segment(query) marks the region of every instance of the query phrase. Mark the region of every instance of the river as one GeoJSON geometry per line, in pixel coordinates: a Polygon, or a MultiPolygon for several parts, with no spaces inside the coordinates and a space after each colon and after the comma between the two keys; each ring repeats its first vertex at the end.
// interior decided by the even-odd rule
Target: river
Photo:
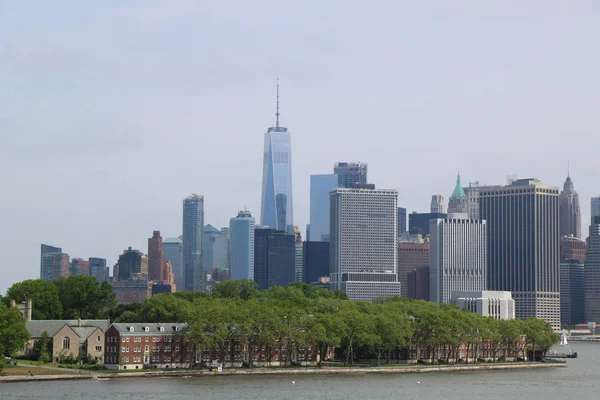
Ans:
{"type": "Polygon", "coordinates": [[[325,400],[352,399],[372,400],[407,399],[469,399],[486,400],[505,399],[516,400],[521,399],[566,400],[600,398],[600,343],[573,343],[566,348],[578,352],[580,358],[568,360],[568,368],[447,373],[364,375],[355,374],[343,375],[260,376],[219,376],[184,378],[139,379],[13,383],[0,384],[0,399],[121,400],[127,399],[166,400],[208,399],[213,400],[246,399],[276,400],[295,399],[325,400]]]}

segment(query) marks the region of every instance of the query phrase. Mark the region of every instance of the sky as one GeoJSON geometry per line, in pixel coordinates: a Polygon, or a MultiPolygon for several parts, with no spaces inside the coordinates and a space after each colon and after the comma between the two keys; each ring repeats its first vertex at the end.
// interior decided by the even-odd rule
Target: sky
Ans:
{"type": "Polygon", "coordinates": [[[281,122],[292,134],[294,222],[303,229],[309,220],[309,175],[332,172],[335,161],[367,161],[369,181],[378,187],[398,189],[400,205],[411,211],[427,212],[432,194],[451,195],[459,169],[463,183],[505,184],[507,174],[538,178],[545,183],[562,187],[568,168],[581,199],[584,235],[588,229],[590,197],[599,194],[600,115],[600,3],[596,1],[507,0],[405,1],[284,1],[106,0],[101,2],[0,0],[0,255],[0,294],[14,282],[39,277],[40,243],[59,246],[72,257],[105,257],[111,267],[128,246],[147,252],[147,239],[158,229],[164,238],[181,235],[183,199],[194,192],[205,195],[205,223],[225,227],[238,210],[247,208],[259,219],[264,132],[275,120],[275,83],[278,76],[281,84],[281,122]]]}

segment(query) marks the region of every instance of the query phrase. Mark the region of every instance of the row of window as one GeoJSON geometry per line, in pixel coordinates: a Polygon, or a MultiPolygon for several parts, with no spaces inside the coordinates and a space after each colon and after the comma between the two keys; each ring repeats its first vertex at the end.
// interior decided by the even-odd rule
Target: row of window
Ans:
{"type": "MultiPolygon", "coordinates": [[[[121,337],[121,342],[125,343],[129,343],[131,338],[131,341],[141,343],[142,341],[149,342],[149,336],[144,337],[145,341],[141,336],[132,337],[128,336],[121,337]]],[[[167,335],[163,336],[152,336],[152,342],[156,342],[155,343],[163,341],[166,342],[171,342],[172,338],[172,335],[167,335]]],[[[114,336],[107,336],[105,340],[109,343],[115,343],[119,341],[118,337],[114,336]]],[[[175,341],[179,341],[178,337],[175,341]]]]}

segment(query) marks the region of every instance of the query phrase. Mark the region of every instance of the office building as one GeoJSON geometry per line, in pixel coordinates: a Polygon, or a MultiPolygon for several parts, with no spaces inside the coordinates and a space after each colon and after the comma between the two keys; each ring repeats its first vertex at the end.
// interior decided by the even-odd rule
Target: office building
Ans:
{"type": "Polygon", "coordinates": [[[69,276],[87,276],[89,275],[89,271],[90,265],[89,261],[81,259],[82,258],[73,258],[70,263],[69,276]]]}
{"type": "Polygon", "coordinates": [[[596,196],[591,198],[591,220],[593,221],[595,216],[600,216],[600,196],[596,196]]]}
{"type": "Polygon", "coordinates": [[[230,219],[230,226],[229,230],[230,242],[230,279],[234,280],[245,279],[254,280],[254,258],[255,236],[255,221],[250,212],[245,210],[239,211],[237,217],[230,219]]]}
{"type": "Polygon", "coordinates": [[[450,303],[453,293],[459,291],[480,291],[486,289],[486,221],[469,219],[467,213],[461,214],[450,214],[447,218],[430,221],[430,301],[441,303],[450,303]]]}
{"type": "Polygon", "coordinates": [[[99,282],[110,281],[110,269],[107,265],[106,259],[94,257],[89,257],[89,271],[90,276],[96,277],[99,282]]]}
{"type": "Polygon", "coordinates": [[[476,291],[457,291],[452,293],[450,303],[456,305],[461,309],[465,309],[478,314],[484,317],[490,317],[499,320],[504,320],[515,319],[515,301],[512,299],[511,292],[505,291],[497,291],[480,290],[476,291]]]}
{"type": "Polygon", "coordinates": [[[399,296],[401,292],[401,286],[398,280],[397,215],[397,190],[375,189],[373,185],[355,185],[350,188],[338,188],[331,192],[330,259],[330,286],[332,290],[340,290],[346,293],[350,299],[371,300],[378,297],[399,296]]]}
{"type": "Polygon", "coordinates": [[[585,310],[585,321],[600,323],[600,215],[593,216],[592,222],[589,228],[589,235],[586,242],[586,256],[584,272],[585,310]]]}
{"type": "Polygon", "coordinates": [[[420,234],[424,239],[428,234],[429,236],[430,222],[433,219],[446,218],[448,214],[442,213],[418,213],[414,212],[409,215],[409,234],[414,235],[420,234]]]}
{"type": "Polygon", "coordinates": [[[120,255],[117,263],[115,266],[113,273],[114,280],[119,281],[124,281],[136,278],[148,280],[148,258],[141,252],[130,247],[120,255]]]}
{"type": "MultiPolygon", "coordinates": [[[[469,215],[469,202],[461,183],[460,174],[457,174],[457,180],[456,185],[453,192],[450,197],[448,207],[448,213],[458,213],[465,214],[469,215]]],[[[474,219],[480,219],[478,217],[474,219]]]]}
{"type": "Polygon", "coordinates": [[[184,290],[183,260],[183,241],[179,238],[168,238],[163,241],[163,250],[165,263],[170,262],[173,275],[173,280],[177,288],[182,291],[184,290]]]}
{"type": "MultiPolygon", "coordinates": [[[[310,180],[310,241],[329,241],[330,207],[330,192],[337,187],[339,177],[335,174],[323,174],[319,175],[311,175],[310,180]]],[[[307,241],[309,232],[307,228],[307,241]]]]}
{"type": "Polygon", "coordinates": [[[329,242],[319,242],[321,241],[311,242],[307,241],[303,243],[303,277],[302,281],[310,284],[318,282],[320,278],[327,277],[329,276],[329,242]]]}
{"type": "Polygon", "coordinates": [[[166,273],[164,252],[163,249],[163,241],[159,231],[153,231],[153,236],[148,239],[148,276],[150,280],[157,281],[163,281],[168,279],[166,273]]]}
{"type": "Polygon", "coordinates": [[[203,250],[203,268],[206,273],[212,273],[214,269],[229,270],[229,236],[227,232],[220,231],[220,230],[209,224],[204,227],[203,250]]]}
{"type": "Polygon", "coordinates": [[[121,305],[122,304],[141,303],[152,296],[153,281],[147,280],[147,276],[136,275],[130,279],[111,282],[117,301],[117,304],[121,305]]]}
{"type": "Polygon", "coordinates": [[[581,263],[585,263],[586,249],[586,245],[585,241],[578,239],[574,237],[568,237],[564,236],[566,237],[561,237],[560,244],[560,260],[561,262],[569,260],[576,260],[581,263]]]}
{"type": "Polygon", "coordinates": [[[585,303],[584,280],[584,264],[581,260],[572,259],[560,261],[560,305],[561,325],[573,325],[585,323],[585,303]]]}
{"type": "Polygon", "coordinates": [[[487,240],[488,244],[487,251],[488,256],[487,289],[492,290],[511,291],[516,305],[516,316],[521,319],[532,317],[544,319],[555,327],[560,327],[559,260],[560,250],[558,188],[544,185],[535,179],[517,179],[510,186],[480,188],[480,217],[486,220],[488,228],[487,240]]]}
{"type": "Polygon", "coordinates": [[[301,233],[297,225],[294,227],[295,243],[295,275],[294,282],[302,282],[303,274],[303,243],[301,233]]]}
{"type": "Polygon", "coordinates": [[[264,290],[276,285],[281,286],[286,286],[295,281],[295,236],[287,234],[284,231],[267,228],[256,228],[254,239],[255,246],[254,253],[254,280],[258,285],[260,290],[264,290]]]}
{"type": "Polygon", "coordinates": [[[433,194],[432,197],[430,208],[430,212],[433,214],[443,214],[447,213],[446,208],[444,196],[440,194],[433,194]]]}
{"type": "Polygon", "coordinates": [[[560,194],[559,199],[560,225],[560,236],[571,236],[581,240],[581,213],[578,193],[575,191],[573,182],[568,175],[563,186],[563,190],[560,194]]]}
{"type": "Polygon", "coordinates": [[[469,218],[474,219],[480,219],[479,206],[479,190],[480,186],[478,181],[468,183],[470,187],[464,188],[464,191],[467,199],[469,218]]]}
{"type": "Polygon", "coordinates": [[[429,300],[429,263],[430,243],[423,243],[422,238],[420,243],[414,242],[399,241],[398,246],[398,280],[401,284],[402,292],[402,296],[415,299],[429,300]],[[416,270],[421,270],[417,277],[422,277],[425,272],[427,279],[417,279],[416,270]],[[409,276],[414,271],[415,275],[411,281],[409,276]],[[416,297],[418,292],[421,297],[416,297]]]}
{"type": "Polygon", "coordinates": [[[293,213],[291,136],[286,128],[279,125],[279,83],[277,89],[277,106],[275,127],[270,127],[265,134],[264,143],[263,174],[261,212],[261,225],[293,234],[293,213]]]}
{"type": "Polygon", "coordinates": [[[41,247],[40,276],[41,279],[48,281],[62,277],[68,277],[70,268],[69,255],[65,253],[63,253],[61,248],[42,244],[41,247]]]}
{"type": "Polygon", "coordinates": [[[407,232],[407,212],[406,208],[400,207],[398,207],[398,237],[401,237],[402,234],[407,232]]]}
{"type": "Polygon", "coordinates": [[[204,276],[202,268],[203,231],[204,223],[204,197],[201,195],[194,194],[183,200],[183,233],[182,237],[183,243],[183,278],[185,291],[202,291],[204,288],[204,276]]]}
{"type": "Polygon", "coordinates": [[[337,162],[334,167],[334,174],[337,175],[338,179],[337,187],[344,188],[349,188],[352,184],[356,184],[363,185],[368,183],[367,178],[367,164],[362,162],[337,162]]]}

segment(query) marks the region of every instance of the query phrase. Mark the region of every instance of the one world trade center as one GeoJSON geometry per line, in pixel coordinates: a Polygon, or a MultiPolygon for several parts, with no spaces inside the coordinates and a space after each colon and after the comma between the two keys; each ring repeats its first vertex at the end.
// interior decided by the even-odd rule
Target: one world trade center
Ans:
{"type": "Polygon", "coordinates": [[[279,84],[277,84],[277,98],[276,121],[275,127],[270,127],[265,134],[264,147],[262,194],[261,209],[261,225],[278,230],[284,230],[289,234],[293,234],[293,217],[291,151],[291,139],[288,129],[279,125],[279,84]]]}

